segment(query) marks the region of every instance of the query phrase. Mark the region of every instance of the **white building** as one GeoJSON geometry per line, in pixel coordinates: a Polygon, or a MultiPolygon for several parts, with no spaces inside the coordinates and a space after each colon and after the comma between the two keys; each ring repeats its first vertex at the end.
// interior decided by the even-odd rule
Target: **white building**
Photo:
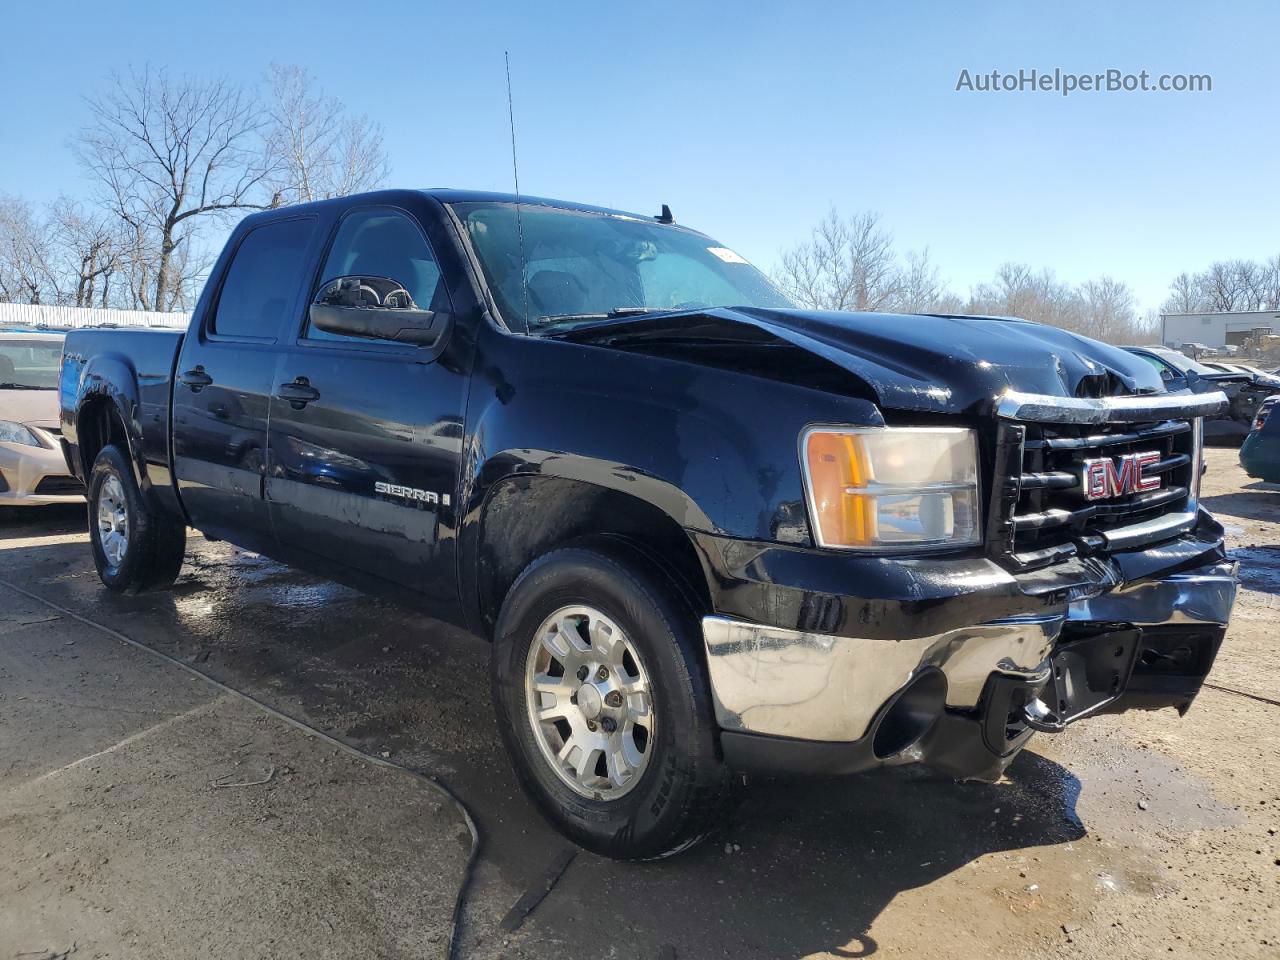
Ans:
{"type": "Polygon", "coordinates": [[[1280,334],[1280,311],[1261,311],[1255,312],[1204,313],[1188,314],[1161,314],[1161,342],[1168,347],[1179,348],[1185,343],[1200,344],[1216,349],[1229,345],[1239,345],[1257,329],[1262,328],[1273,334],[1280,334]]]}
{"type": "Polygon", "coordinates": [[[0,303],[0,326],[40,327],[79,327],[107,325],[136,327],[187,327],[190,313],[167,313],[67,306],[0,303]]]}

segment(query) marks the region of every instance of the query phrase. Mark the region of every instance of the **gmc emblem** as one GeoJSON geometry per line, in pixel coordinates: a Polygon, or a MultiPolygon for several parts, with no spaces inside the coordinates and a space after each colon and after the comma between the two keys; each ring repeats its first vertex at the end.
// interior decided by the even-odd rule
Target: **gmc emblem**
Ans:
{"type": "Polygon", "coordinates": [[[1144,477],[1145,468],[1160,461],[1161,455],[1157,452],[1153,452],[1129,453],[1113,458],[1108,457],[1085,460],[1082,465],[1082,478],[1084,494],[1087,500],[1111,498],[1158,489],[1161,485],[1160,475],[1144,477]]]}

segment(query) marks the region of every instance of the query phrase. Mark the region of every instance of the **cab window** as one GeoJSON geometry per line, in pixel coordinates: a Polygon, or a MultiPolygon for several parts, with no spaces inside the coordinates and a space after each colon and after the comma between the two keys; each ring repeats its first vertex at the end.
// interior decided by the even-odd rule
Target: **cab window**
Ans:
{"type": "MultiPolygon", "coordinates": [[[[439,266],[419,227],[406,214],[386,209],[357,210],[343,219],[321,270],[317,290],[337,277],[364,276],[391,279],[410,294],[415,304],[422,309],[439,310],[448,309],[439,266]]],[[[311,326],[308,319],[303,336],[310,340],[368,343],[397,343],[392,341],[330,333],[311,326]]]]}
{"type": "Polygon", "coordinates": [[[295,298],[307,248],[314,226],[313,217],[273,222],[255,228],[246,235],[236,250],[219,294],[210,330],[216,335],[237,338],[273,338],[278,334],[280,324],[295,298]]]}
{"type": "Polygon", "coordinates": [[[1169,365],[1162,360],[1150,354],[1143,353],[1138,355],[1150,365],[1156,369],[1162,380],[1169,381],[1175,378],[1175,372],[1169,365]]]}

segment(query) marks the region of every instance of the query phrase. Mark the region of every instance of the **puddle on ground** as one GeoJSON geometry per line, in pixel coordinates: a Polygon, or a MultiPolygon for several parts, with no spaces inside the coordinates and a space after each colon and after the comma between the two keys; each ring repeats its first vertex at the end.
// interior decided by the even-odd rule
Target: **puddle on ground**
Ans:
{"type": "Polygon", "coordinates": [[[1234,549],[1228,552],[1229,559],[1239,561],[1239,574],[1242,586],[1249,589],[1271,594],[1280,593],[1280,546],[1259,546],[1234,549]]]}
{"type": "Polygon", "coordinates": [[[1245,822],[1238,809],[1221,801],[1207,781],[1176,764],[1157,749],[1141,749],[1115,738],[1104,737],[1093,743],[1087,742],[1084,730],[1074,739],[1070,731],[1060,736],[1068,759],[1063,759],[1061,792],[1064,798],[1075,792],[1075,813],[1091,832],[1111,833],[1122,830],[1144,833],[1159,829],[1181,832],[1232,827],[1245,822]]]}

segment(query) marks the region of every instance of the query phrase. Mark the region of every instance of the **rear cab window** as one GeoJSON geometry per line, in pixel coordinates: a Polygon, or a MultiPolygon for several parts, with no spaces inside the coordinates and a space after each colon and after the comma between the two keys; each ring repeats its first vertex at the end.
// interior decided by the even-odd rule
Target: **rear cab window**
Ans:
{"type": "Polygon", "coordinates": [[[282,322],[294,303],[304,268],[307,249],[315,228],[315,218],[296,218],[263,224],[248,232],[235,251],[221,288],[209,329],[216,336],[238,339],[273,339],[278,333],[282,322]]]}

